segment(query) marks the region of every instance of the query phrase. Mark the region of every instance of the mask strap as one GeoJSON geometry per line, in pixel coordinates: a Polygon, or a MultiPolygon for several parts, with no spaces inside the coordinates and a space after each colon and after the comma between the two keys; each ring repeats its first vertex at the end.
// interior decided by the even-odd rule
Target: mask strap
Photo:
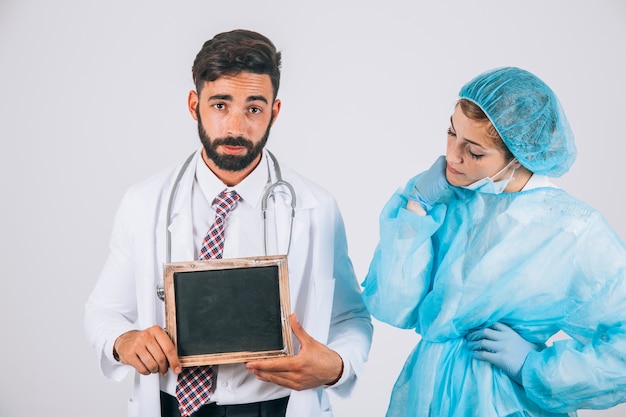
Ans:
{"type": "MultiPolygon", "coordinates": [[[[496,182],[495,178],[497,177],[508,169],[513,163],[517,161],[516,157],[515,159],[514,157],[510,162],[506,164],[503,168],[494,175],[490,177],[492,181],[496,182]]],[[[513,171],[508,179],[509,181],[513,179],[513,176],[516,170],[516,168],[514,168],[513,171]]]]}

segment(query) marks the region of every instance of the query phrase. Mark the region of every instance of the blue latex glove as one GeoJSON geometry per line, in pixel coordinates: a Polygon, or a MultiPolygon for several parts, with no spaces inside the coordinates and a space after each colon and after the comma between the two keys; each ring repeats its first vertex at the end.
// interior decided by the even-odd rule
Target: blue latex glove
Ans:
{"type": "Polygon", "coordinates": [[[453,194],[445,175],[446,169],[446,161],[444,156],[440,156],[428,170],[419,176],[415,183],[407,189],[407,196],[408,198],[419,202],[426,211],[431,210],[434,204],[444,202],[453,194]]]}
{"type": "Polygon", "coordinates": [[[510,327],[502,323],[495,323],[493,326],[473,331],[465,337],[468,342],[466,346],[473,354],[475,359],[486,361],[499,368],[503,371],[518,384],[522,385],[521,370],[528,354],[533,351],[540,350],[540,345],[529,342],[522,337],[510,327]]]}

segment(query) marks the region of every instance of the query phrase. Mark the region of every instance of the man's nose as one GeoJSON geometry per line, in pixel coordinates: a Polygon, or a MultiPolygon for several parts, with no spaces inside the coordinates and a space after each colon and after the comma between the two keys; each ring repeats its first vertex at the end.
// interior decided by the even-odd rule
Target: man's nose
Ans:
{"type": "Polygon", "coordinates": [[[239,112],[231,112],[228,117],[226,129],[228,135],[234,137],[243,136],[245,132],[245,116],[239,112]]]}

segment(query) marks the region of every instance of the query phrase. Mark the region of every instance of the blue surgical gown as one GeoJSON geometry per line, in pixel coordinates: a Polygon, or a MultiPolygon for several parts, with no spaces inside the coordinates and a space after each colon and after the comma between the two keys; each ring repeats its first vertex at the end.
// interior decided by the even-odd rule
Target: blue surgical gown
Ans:
{"type": "Polygon", "coordinates": [[[393,389],[387,416],[553,416],[576,415],[575,410],[583,408],[608,408],[626,400],[626,247],[599,212],[559,189],[546,187],[517,193],[489,194],[454,187],[455,195],[448,203],[436,205],[426,216],[419,216],[405,209],[407,200],[403,192],[394,193],[380,214],[380,239],[363,286],[363,297],[372,315],[379,320],[400,328],[414,329],[422,338],[407,360],[393,389]],[[465,346],[464,337],[470,330],[492,325],[496,322],[506,323],[529,341],[548,344],[545,349],[529,354],[522,369],[523,388],[488,362],[476,360],[465,346]],[[570,337],[554,342],[547,340],[560,330],[570,337]]]}

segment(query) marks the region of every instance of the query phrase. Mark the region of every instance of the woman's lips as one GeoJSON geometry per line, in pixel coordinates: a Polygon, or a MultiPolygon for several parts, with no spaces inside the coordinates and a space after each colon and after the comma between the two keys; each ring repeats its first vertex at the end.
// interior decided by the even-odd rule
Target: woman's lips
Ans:
{"type": "Polygon", "coordinates": [[[447,170],[452,174],[455,175],[459,175],[462,173],[458,171],[453,168],[448,164],[447,166],[447,170]]]}

